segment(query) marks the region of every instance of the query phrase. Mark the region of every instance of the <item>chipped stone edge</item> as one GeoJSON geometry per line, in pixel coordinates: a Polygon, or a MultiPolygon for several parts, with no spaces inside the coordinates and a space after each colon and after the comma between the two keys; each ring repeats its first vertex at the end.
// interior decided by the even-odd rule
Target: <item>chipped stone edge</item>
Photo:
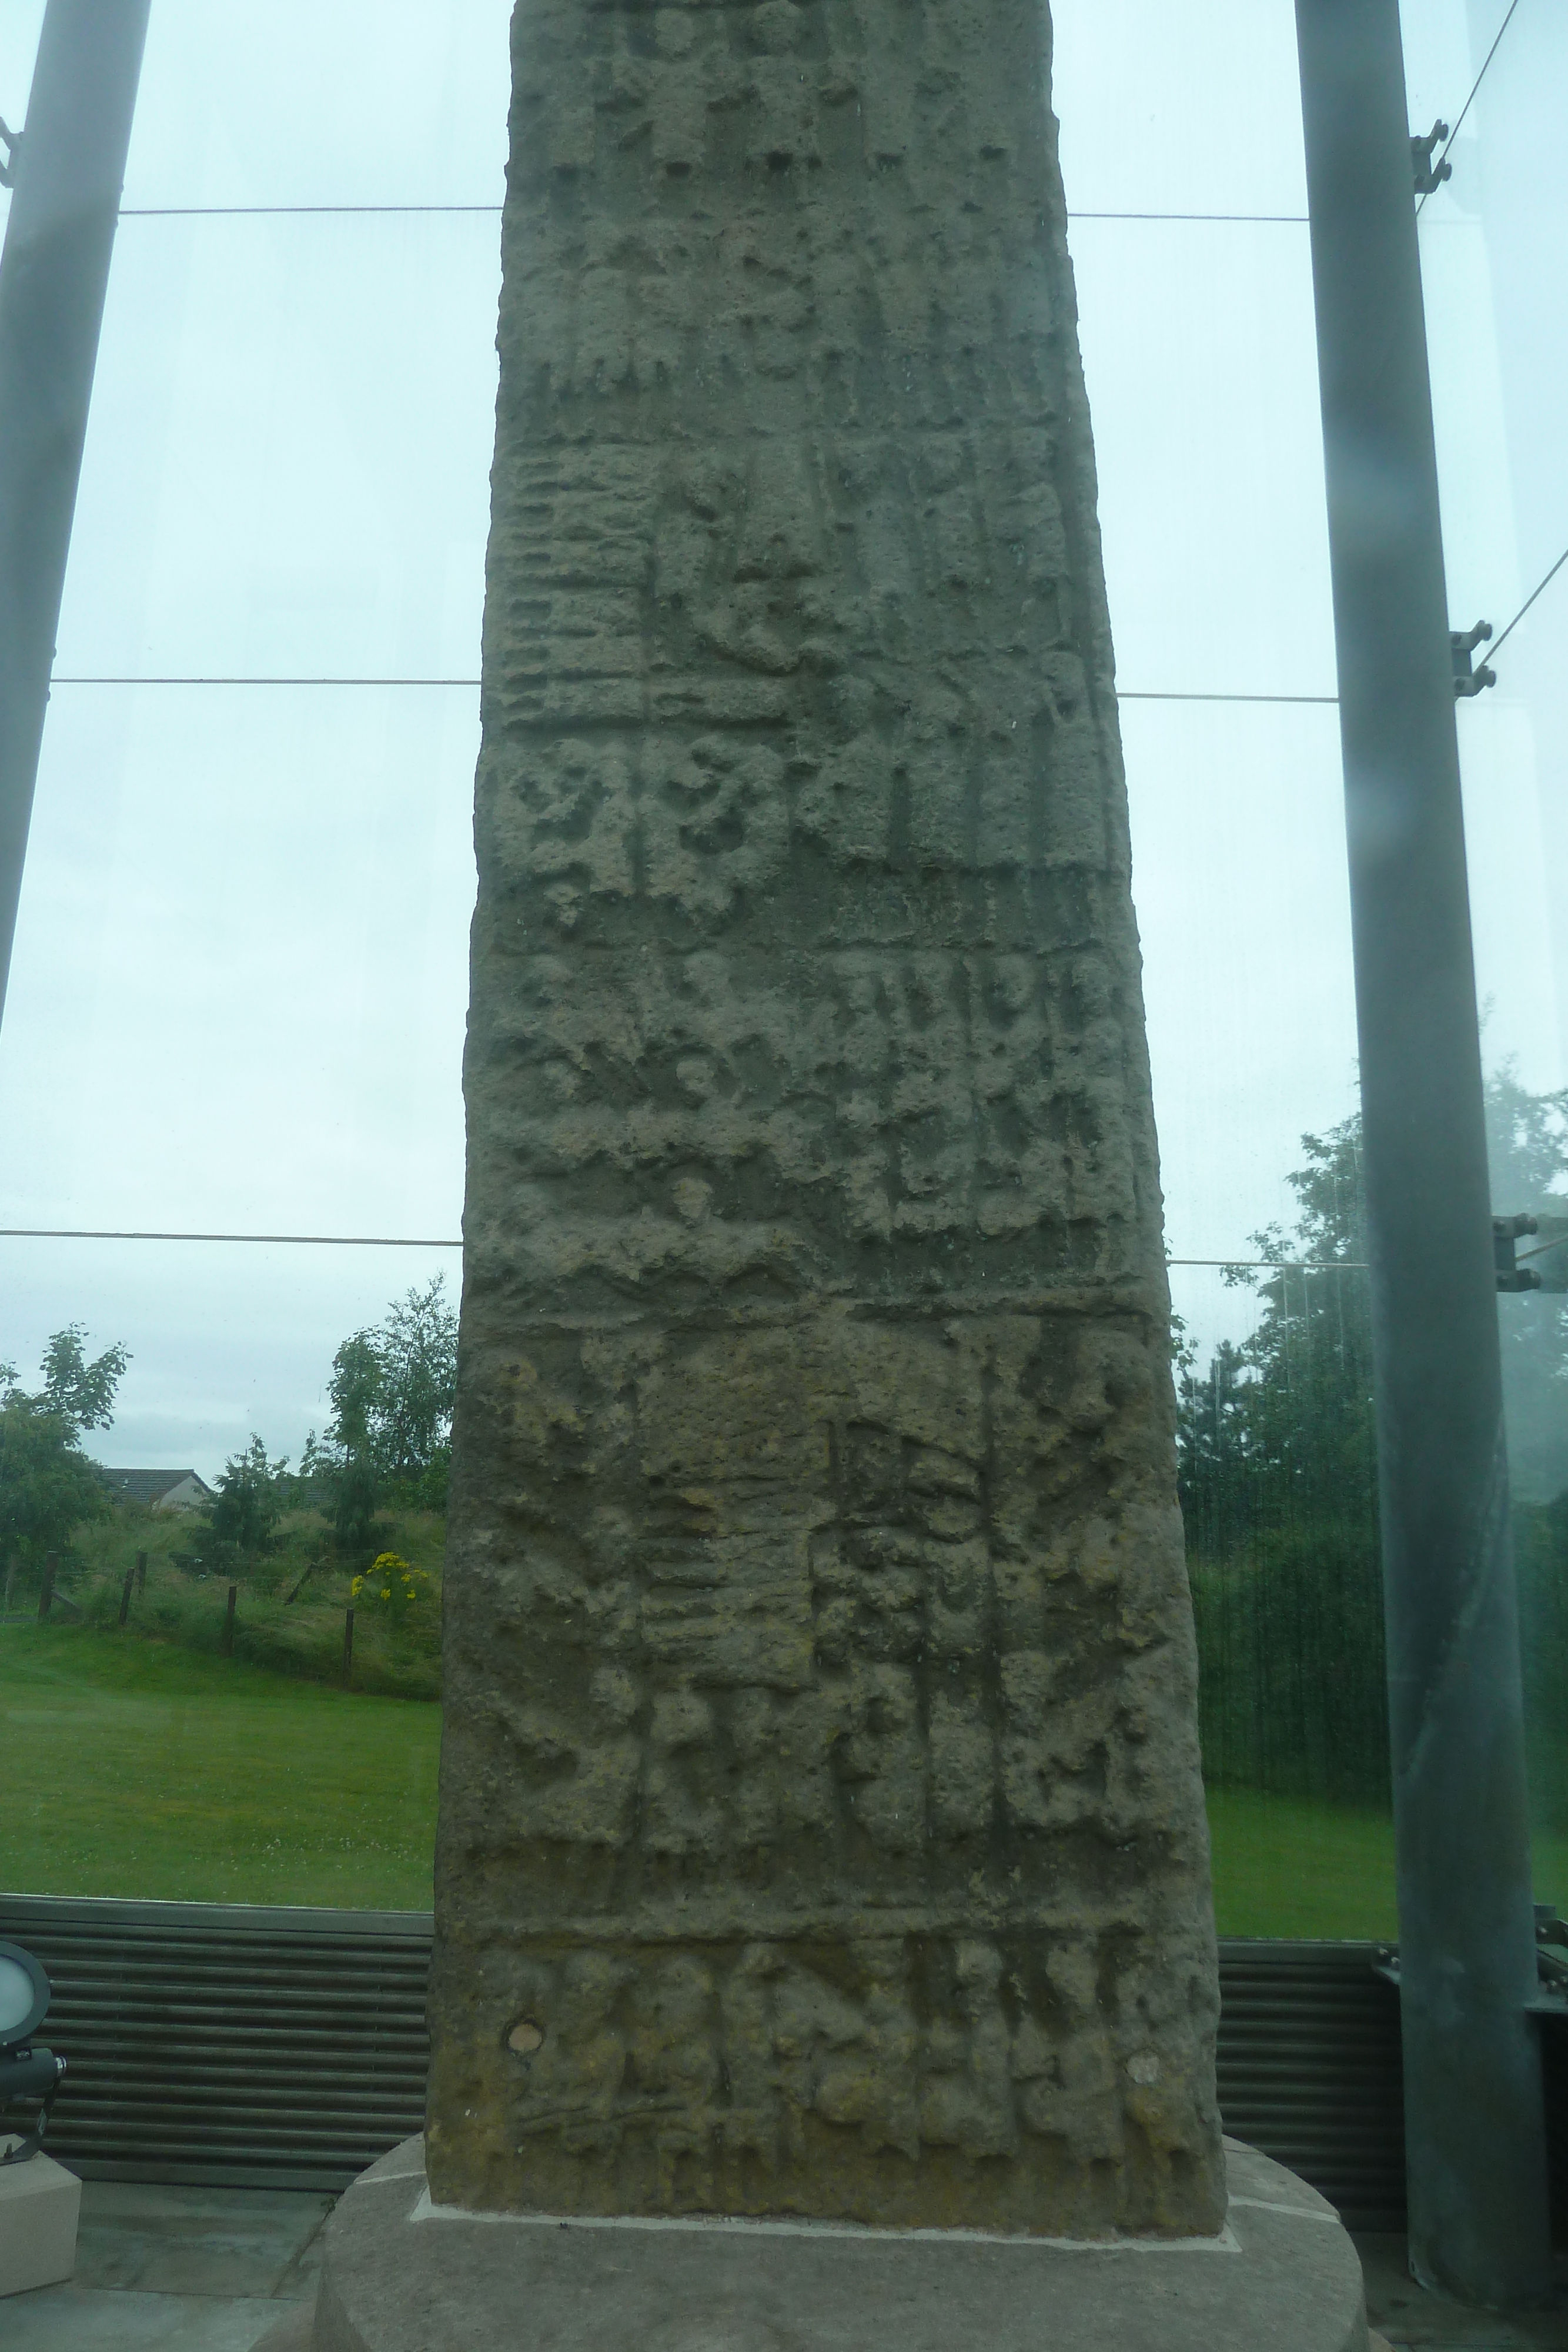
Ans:
{"type": "MultiPolygon", "coordinates": [[[[972,2243],[985,2246],[1099,2254],[1142,2253],[1195,2253],[1239,2254],[1243,2250],[1228,2224],[1217,2236],[1166,2239],[1128,2236],[1108,2239],[1051,2237],[959,2229],[917,2228],[904,2230],[845,2223],[713,2216],[594,2216],[481,2211],[433,2202],[427,2186],[423,2188],[409,2218],[410,2222],[454,2221],[532,2228],[721,2234],[729,2236],[839,2238],[853,2242],[972,2243]]],[[[1268,2210],[1337,2222],[1337,2215],[1321,2215],[1289,2206],[1270,2206],[1268,2210]]],[[[1265,2200],[1237,2199],[1234,2203],[1264,2205],[1265,2200]]],[[[380,2177],[407,2180],[414,2174],[380,2177]]]]}
{"type": "Polygon", "coordinates": [[[1228,2198],[1228,2206],[1272,2212],[1337,2227],[1342,2226],[1340,2215],[1335,2210],[1303,2207],[1255,2197],[1232,2195],[1228,2198]]]}

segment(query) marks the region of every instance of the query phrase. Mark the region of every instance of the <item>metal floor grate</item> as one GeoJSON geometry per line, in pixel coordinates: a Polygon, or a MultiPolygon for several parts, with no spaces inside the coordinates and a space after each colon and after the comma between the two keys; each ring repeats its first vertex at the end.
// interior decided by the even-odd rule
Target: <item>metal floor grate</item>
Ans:
{"type": "MultiPolygon", "coordinates": [[[[47,2142],[51,2152],[86,2177],[337,2189],[423,2122],[427,2046],[424,2011],[432,1924],[428,1915],[0,1896],[0,1937],[26,1945],[43,1961],[55,1990],[47,2032],[70,2063],[47,2142]]],[[[1405,2220],[1397,1994],[1373,1969],[1385,1948],[1369,1943],[1297,1943],[1222,1940],[1219,2096],[1227,2129],[1290,2166],[1329,2197],[1354,2228],[1399,2230],[1405,2220]]]]}

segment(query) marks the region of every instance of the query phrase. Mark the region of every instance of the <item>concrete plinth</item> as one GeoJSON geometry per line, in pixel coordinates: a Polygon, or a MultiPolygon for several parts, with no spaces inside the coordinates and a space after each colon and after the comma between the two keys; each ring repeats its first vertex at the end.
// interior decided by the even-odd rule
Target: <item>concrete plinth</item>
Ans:
{"type": "Polygon", "coordinates": [[[66,2281],[74,2271],[81,2189],[80,2180],[41,2153],[23,2162],[0,2167],[0,2297],[66,2281]]]}
{"type": "Polygon", "coordinates": [[[391,2152],[347,2193],[330,2223],[311,2352],[1368,2352],[1360,2262],[1333,2208],[1291,2173],[1236,2142],[1227,2142],[1228,2222],[1219,2238],[1090,2243],[957,2231],[891,2231],[810,2223],[476,2216],[430,2205],[420,2139],[391,2152]]]}

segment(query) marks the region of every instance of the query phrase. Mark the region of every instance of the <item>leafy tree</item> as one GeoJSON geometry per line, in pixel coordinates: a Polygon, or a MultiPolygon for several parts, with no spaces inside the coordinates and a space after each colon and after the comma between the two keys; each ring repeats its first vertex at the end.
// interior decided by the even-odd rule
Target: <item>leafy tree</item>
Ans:
{"type": "Polygon", "coordinates": [[[47,1341],[42,1361],[42,1387],[35,1393],[22,1390],[15,1365],[0,1364],[0,1561],[5,1562],[7,1594],[19,1564],[32,1581],[48,1552],[64,1549],[78,1526],[108,1514],[111,1499],[96,1466],[82,1451],[78,1441],[86,1428],[109,1425],[116,1388],[129,1357],[118,1344],[89,1364],[85,1358],[83,1327],[68,1326],[47,1341]]]}
{"type": "Polygon", "coordinates": [[[253,1434],[248,1448],[228,1460],[218,1480],[215,1496],[206,1515],[214,1543],[230,1551],[253,1559],[271,1549],[277,1524],[287,1499],[290,1482],[287,1457],[270,1463],[263,1440],[253,1434]]]}
{"type": "MultiPolygon", "coordinates": [[[[1257,1294],[1259,1319],[1246,1341],[1219,1343],[1202,1370],[1186,1340],[1177,1355],[1179,1477],[1200,1650],[1204,1758],[1209,1777],[1287,1791],[1375,1800],[1387,1791],[1386,1715],[1369,1299],[1360,1160],[1360,1120],[1354,1118],[1324,1136],[1302,1138],[1303,1164],[1290,1177],[1298,1213],[1290,1234],[1275,1225],[1251,1239],[1278,1272],[1233,1268],[1227,1279],[1257,1294]]],[[[1500,1299],[1526,1668],[1538,1786],[1562,1785],[1568,1816],[1568,1741],[1553,1730],[1568,1674],[1568,1310],[1550,1293],[1500,1299]]],[[[1568,1206],[1568,1096],[1531,1096],[1506,1066],[1487,1083],[1487,1116],[1495,1208],[1553,1213],[1568,1206]]]]}
{"type": "Polygon", "coordinates": [[[373,1461],[368,1454],[348,1456],[337,1467],[332,1481],[334,1539],[340,1553],[357,1559],[371,1549],[376,1534],[376,1514],[381,1493],[373,1461]]]}
{"type": "Polygon", "coordinates": [[[63,1422],[77,1438],[88,1429],[109,1426],[112,1420],[115,1393],[130,1358],[126,1348],[117,1343],[89,1363],[85,1353],[86,1327],[71,1324],[50,1337],[44,1349],[41,1365],[44,1387],[34,1402],[63,1422]]]}
{"type": "MultiPolygon", "coordinates": [[[[1517,1501],[1544,1505],[1568,1487],[1568,1243],[1542,1250],[1539,1243],[1521,1241],[1520,1251],[1540,1250],[1531,1262],[1551,1286],[1542,1292],[1502,1296],[1500,1317],[1511,1488],[1517,1501]]],[[[1513,1065],[1505,1065],[1487,1084],[1488,1139],[1494,1209],[1500,1213],[1523,1212],[1560,1219],[1568,1212],[1568,1090],[1535,1096],[1520,1085],[1513,1065]]]]}
{"type": "Polygon", "coordinates": [[[1295,1792],[1375,1799],[1386,1790],[1386,1729],[1368,1300],[1359,1156],[1359,1121],[1351,1119],[1324,1137],[1303,1137],[1304,1164],[1290,1176],[1299,1212],[1291,1234],[1275,1226],[1251,1237],[1260,1257],[1279,1267],[1277,1274],[1234,1267],[1226,1279],[1257,1293],[1260,1314],[1246,1341],[1221,1343],[1201,1374],[1189,1356],[1178,1365],[1178,1470],[1202,1661],[1200,1693],[1206,1767],[1211,1778],[1295,1792]]]}
{"type": "Polygon", "coordinates": [[[444,1509],[451,1422],[455,1391],[457,1316],[446,1302],[443,1275],[391,1306],[384,1324],[352,1334],[336,1351],[329,1390],[332,1412],[322,1444],[308,1446],[308,1461],[323,1465],[331,1495],[336,1541],[345,1554],[361,1555],[373,1541],[375,1510],[387,1494],[444,1509]]]}
{"type": "Polygon", "coordinates": [[[391,1307],[385,1324],[374,1335],[382,1372],[382,1385],[374,1413],[374,1442],[380,1468],[392,1480],[414,1481],[424,1475],[448,1445],[455,1395],[458,1317],[444,1299],[444,1276],[437,1273],[423,1290],[415,1287],[391,1307]]]}

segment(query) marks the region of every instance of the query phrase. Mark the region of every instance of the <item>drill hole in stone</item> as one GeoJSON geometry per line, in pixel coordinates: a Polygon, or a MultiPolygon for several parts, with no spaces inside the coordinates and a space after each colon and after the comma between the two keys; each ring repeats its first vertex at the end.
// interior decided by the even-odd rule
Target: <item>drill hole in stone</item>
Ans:
{"type": "Polygon", "coordinates": [[[543,2029],[530,2018],[523,2017],[516,2022],[507,2036],[507,2045],[514,2053],[526,2057],[535,2053],[542,2046],[545,2037],[543,2029]]]}

